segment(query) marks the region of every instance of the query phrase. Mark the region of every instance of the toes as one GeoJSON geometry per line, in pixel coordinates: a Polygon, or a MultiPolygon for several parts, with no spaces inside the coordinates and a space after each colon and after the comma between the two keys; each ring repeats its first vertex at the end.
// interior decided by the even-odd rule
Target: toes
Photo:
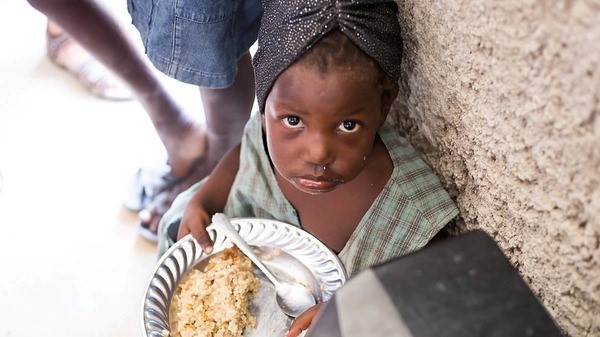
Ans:
{"type": "Polygon", "coordinates": [[[158,229],[160,221],[172,203],[176,194],[171,191],[165,191],[158,194],[151,203],[138,213],[138,222],[140,225],[140,234],[144,237],[152,241],[157,242],[158,238],[158,229]]]}

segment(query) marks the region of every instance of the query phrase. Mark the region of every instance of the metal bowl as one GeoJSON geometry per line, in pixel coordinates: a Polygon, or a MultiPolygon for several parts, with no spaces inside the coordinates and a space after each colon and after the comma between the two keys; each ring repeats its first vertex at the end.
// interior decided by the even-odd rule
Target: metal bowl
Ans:
{"type": "MultiPolygon", "coordinates": [[[[281,258],[268,259],[268,267],[279,277],[287,278],[300,276],[304,270],[308,269],[319,285],[315,295],[323,301],[328,301],[336,290],[346,282],[347,276],[343,266],[338,257],[321,242],[309,233],[295,226],[275,220],[252,218],[231,219],[235,228],[248,244],[255,246],[261,254],[270,254],[274,251],[282,251],[281,258]]],[[[213,252],[209,255],[203,253],[199,245],[190,234],[174,244],[159,260],[146,287],[143,300],[141,314],[142,331],[144,337],[161,337],[170,336],[169,316],[171,299],[180,281],[186,273],[207,258],[231,246],[231,242],[222,234],[215,230],[211,225],[206,228],[214,243],[213,252]]],[[[281,312],[275,301],[275,290],[271,283],[255,267],[255,273],[261,280],[260,291],[252,302],[252,312],[257,319],[257,326],[247,331],[244,336],[283,335],[292,319],[281,312]]]]}

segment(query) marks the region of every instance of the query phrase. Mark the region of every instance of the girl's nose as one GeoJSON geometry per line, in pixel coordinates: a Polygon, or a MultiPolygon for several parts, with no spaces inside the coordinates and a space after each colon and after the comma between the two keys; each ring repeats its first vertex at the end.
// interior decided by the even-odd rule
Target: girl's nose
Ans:
{"type": "Polygon", "coordinates": [[[307,164],[323,167],[329,165],[333,162],[334,156],[334,143],[332,139],[328,136],[321,133],[317,133],[308,139],[307,144],[307,148],[305,162],[306,160],[307,164]]]}

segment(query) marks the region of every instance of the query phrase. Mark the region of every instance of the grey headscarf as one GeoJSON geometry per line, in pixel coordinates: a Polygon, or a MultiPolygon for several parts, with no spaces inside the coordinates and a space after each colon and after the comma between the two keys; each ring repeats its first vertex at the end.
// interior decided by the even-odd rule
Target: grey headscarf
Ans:
{"type": "Polygon", "coordinates": [[[402,43],[397,15],[398,7],[394,0],[262,0],[264,10],[258,40],[258,49],[253,60],[256,77],[256,90],[259,109],[263,113],[266,98],[277,77],[322,37],[334,29],[338,29],[352,40],[358,47],[375,60],[388,75],[397,81],[400,76],[400,65],[402,53],[402,43]]]}

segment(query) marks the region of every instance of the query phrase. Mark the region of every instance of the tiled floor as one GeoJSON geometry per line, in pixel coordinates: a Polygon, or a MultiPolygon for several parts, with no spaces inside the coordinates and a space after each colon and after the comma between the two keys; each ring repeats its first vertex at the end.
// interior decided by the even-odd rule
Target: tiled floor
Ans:
{"type": "MultiPolygon", "coordinates": [[[[44,36],[45,18],[24,1],[3,2],[0,12],[0,31],[3,47],[0,54],[0,171],[3,177],[0,193],[0,224],[2,242],[0,246],[0,337],[67,336],[140,336],[140,308],[143,291],[156,261],[155,246],[139,237],[134,226],[135,214],[122,208],[121,199],[130,177],[138,166],[154,160],[162,154],[162,148],[144,111],[137,102],[106,102],[90,96],[66,73],[50,64],[45,55],[44,36]]],[[[168,82],[184,105],[200,110],[196,88],[173,82],[168,82]]],[[[116,1],[115,13],[126,19],[125,1],[116,1]]]]}

